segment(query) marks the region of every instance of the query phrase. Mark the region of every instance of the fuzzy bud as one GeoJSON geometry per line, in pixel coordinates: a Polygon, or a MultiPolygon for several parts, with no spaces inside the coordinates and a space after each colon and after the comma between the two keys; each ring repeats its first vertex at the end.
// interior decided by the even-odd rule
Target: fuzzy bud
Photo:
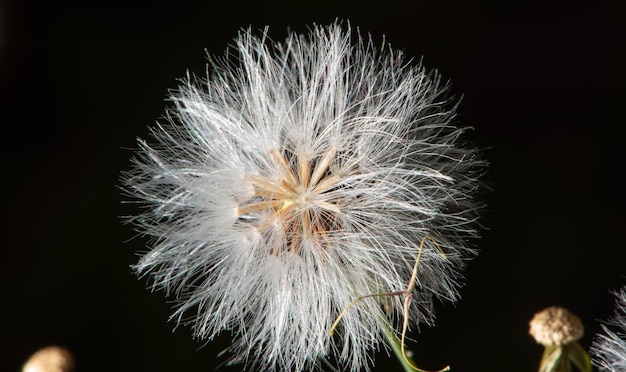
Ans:
{"type": "Polygon", "coordinates": [[[566,345],[572,342],[578,341],[583,336],[584,328],[580,318],[564,308],[560,307],[549,307],[537,313],[536,313],[530,323],[530,328],[529,332],[539,344],[546,346],[559,346],[566,345]]]}

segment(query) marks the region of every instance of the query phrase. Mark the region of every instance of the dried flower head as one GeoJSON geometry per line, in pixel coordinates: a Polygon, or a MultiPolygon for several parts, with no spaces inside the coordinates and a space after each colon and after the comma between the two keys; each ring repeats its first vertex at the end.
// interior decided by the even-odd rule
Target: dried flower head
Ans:
{"type": "Polygon", "coordinates": [[[403,298],[366,298],[344,315],[334,337],[328,335],[333,321],[350,302],[363,295],[406,289],[421,240],[427,235],[436,239],[445,257],[432,244],[422,252],[410,312],[411,322],[433,322],[433,298],[456,300],[462,266],[476,252],[468,246],[468,238],[475,236],[478,205],[473,198],[484,163],[477,158],[476,149],[461,140],[464,130],[451,124],[455,107],[436,73],[429,73],[420,65],[411,67],[399,52],[383,44],[381,49],[338,25],[313,27],[308,35],[290,34],[283,44],[242,31],[236,40],[236,53],[211,61],[208,79],[202,82],[190,77],[172,95],[166,121],[155,126],[151,142],[139,141],[141,149],[131,171],[123,175],[126,192],[148,205],[134,220],[141,232],[153,237],[151,248],[135,267],[139,274],[151,273],[153,286],[175,296],[179,304],[172,318],[191,325],[196,337],[210,339],[226,329],[234,332],[233,359],[264,370],[309,370],[319,367],[331,353],[345,369],[356,370],[369,367],[371,349],[379,347],[385,309],[402,317],[403,298]]]}
{"type": "Polygon", "coordinates": [[[626,287],[622,287],[621,291],[615,292],[616,300],[616,307],[614,316],[605,324],[602,325],[603,332],[596,336],[591,349],[594,364],[598,367],[600,371],[615,372],[626,370],[626,287]]]}
{"type": "Polygon", "coordinates": [[[579,340],[583,336],[584,328],[580,318],[563,307],[549,307],[535,314],[530,323],[530,328],[529,332],[539,344],[546,346],[559,346],[568,344],[579,340]]]}
{"type": "Polygon", "coordinates": [[[23,366],[22,372],[70,372],[74,370],[74,359],[71,353],[67,349],[56,346],[49,346],[39,350],[32,355],[23,366]]]}

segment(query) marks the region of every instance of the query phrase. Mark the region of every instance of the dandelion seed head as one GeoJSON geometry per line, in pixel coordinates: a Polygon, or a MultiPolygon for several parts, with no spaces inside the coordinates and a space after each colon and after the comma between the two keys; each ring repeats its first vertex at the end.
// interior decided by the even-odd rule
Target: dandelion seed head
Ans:
{"type": "Polygon", "coordinates": [[[607,372],[616,372],[626,370],[626,287],[624,287],[614,293],[616,298],[615,311],[614,315],[609,321],[602,325],[602,332],[597,335],[594,340],[591,349],[592,361],[600,371],[607,372]]]}
{"type": "Polygon", "coordinates": [[[437,73],[406,61],[402,54],[387,45],[377,48],[371,39],[353,34],[350,28],[339,24],[313,27],[307,35],[290,34],[284,42],[274,42],[264,33],[257,37],[248,29],[237,36],[233,52],[210,60],[210,75],[204,80],[189,76],[173,94],[165,120],[153,127],[151,139],[141,144],[131,170],[123,175],[124,190],[147,207],[132,220],[143,234],[153,237],[149,249],[134,268],[140,275],[149,274],[153,287],[177,298],[174,320],[191,326],[196,337],[210,340],[223,331],[233,332],[232,361],[246,363],[246,367],[270,370],[309,370],[319,368],[333,355],[339,365],[348,370],[367,369],[382,340],[379,318],[391,313],[397,323],[402,310],[402,298],[363,300],[344,316],[334,338],[327,334],[336,316],[355,298],[373,293],[399,291],[407,285],[421,240],[427,235],[436,239],[445,256],[436,249],[425,249],[422,254],[410,312],[412,324],[434,322],[433,300],[457,300],[464,263],[476,253],[468,241],[476,236],[479,205],[475,199],[484,165],[475,148],[462,140],[464,129],[453,125],[456,105],[437,73]]]}

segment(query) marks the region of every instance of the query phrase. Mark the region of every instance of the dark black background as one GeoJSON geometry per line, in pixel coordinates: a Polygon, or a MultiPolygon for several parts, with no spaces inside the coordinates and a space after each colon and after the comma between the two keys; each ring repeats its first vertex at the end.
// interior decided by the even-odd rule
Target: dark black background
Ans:
{"type": "MultiPolygon", "coordinates": [[[[438,326],[413,333],[415,357],[421,367],[434,369],[450,363],[455,371],[535,371],[542,351],[527,334],[527,323],[534,313],[549,305],[564,305],[584,319],[586,334],[581,343],[587,348],[600,323],[612,313],[611,291],[626,283],[624,229],[624,126],[626,15],[619,2],[424,1],[342,2],[320,1],[139,3],[115,0],[80,3],[0,0],[0,106],[2,178],[2,229],[0,331],[0,370],[16,371],[32,351],[49,344],[63,344],[75,353],[79,371],[211,371],[224,360],[215,356],[229,341],[229,334],[205,345],[191,339],[189,329],[167,322],[171,307],[162,293],[150,293],[129,269],[146,240],[134,238],[131,228],[120,223],[120,216],[131,212],[116,187],[120,171],[128,168],[132,146],[162,114],[167,92],[188,69],[202,76],[205,70],[205,51],[219,56],[241,27],[261,28],[269,24],[272,39],[284,39],[287,28],[304,32],[312,22],[327,24],[339,17],[388,42],[452,80],[452,92],[463,96],[460,121],[477,129],[470,134],[491,163],[489,178],[494,190],[485,199],[490,208],[483,221],[489,228],[478,243],[482,254],[470,264],[461,303],[438,305],[438,326]]],[[[376,354],[377,370],[400,370],[394,358],[376,354]]]]}

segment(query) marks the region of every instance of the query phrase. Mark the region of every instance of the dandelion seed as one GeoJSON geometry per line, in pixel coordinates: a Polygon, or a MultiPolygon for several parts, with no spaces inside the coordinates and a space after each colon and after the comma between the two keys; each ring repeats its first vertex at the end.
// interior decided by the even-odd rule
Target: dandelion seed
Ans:
{"type": "Polygon", "coordinates": [[[623,287],[619,292],[615,292],[616,300],[616,307],[614,316],[605,324],[602,325],[603,332],[597,335],[593,343],[591,351],[593,359],[593,362],[600,371],[611,372],[626,371],[626,287],[623,287]]]}
{"type": "Polygon", "coordinates": [[[308,35],[291,34],[281,44],[243,30],[236,39],[235,52],[211,61],[210,74],[205,82],[189,77],[172,95],[166,121],[154,127],[151,141],[142,141],[132,170],[123,175],[125,191],[148,207],[132,220],[141,232],[155,239],[135,268],[140,275],[149,274],[154,287],[174,296],[178,305],[172,318],[191,326],[196,337],[210,340],[224,330],[233,332],[232,361],[246,363],[246,367],[267,370],[313,370],[334,359],[343,370],[367,370],[388,326],[380,322],[390,312],[394,326],[400,325],[404,316],[403,298],[365,298],[344,314],[334,336],[328,335],[334,320],[355,298],[406,288],[422,239],[432,237],[446,254],[445,259],[433,245],[422,251],[407,313],[412,325],[433,323],[433,300],[457,300],[463,266],[475,253],[467,241],[476,236],[478,205],[474,198],[484,166],[475,148],[461,140],[464,130],[453,125],[455,106],[439,76],[419,65],[411,66],[401,53],[384,44],[378,50],[371,41],[334,25],[313,27],[308,35]]]}

